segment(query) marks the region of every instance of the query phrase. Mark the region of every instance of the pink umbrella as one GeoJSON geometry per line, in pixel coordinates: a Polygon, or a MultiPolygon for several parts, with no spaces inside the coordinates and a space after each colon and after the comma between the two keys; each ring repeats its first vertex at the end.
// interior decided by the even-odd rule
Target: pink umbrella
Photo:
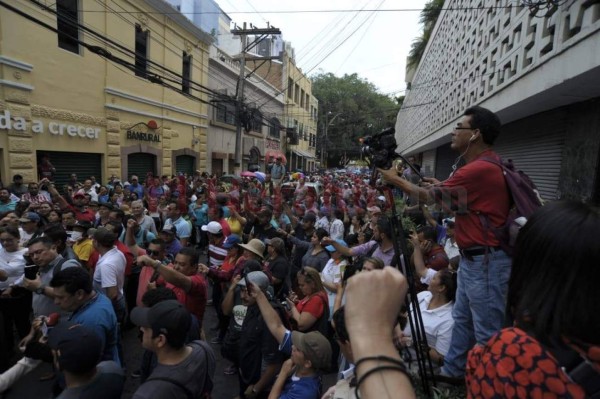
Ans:
{"type": "Polygon", "coordinates": [[[256,177],[256,174],[253,172],[247,171],[245,171],[241,173],[241,176],[244,177],[256,177]]]}

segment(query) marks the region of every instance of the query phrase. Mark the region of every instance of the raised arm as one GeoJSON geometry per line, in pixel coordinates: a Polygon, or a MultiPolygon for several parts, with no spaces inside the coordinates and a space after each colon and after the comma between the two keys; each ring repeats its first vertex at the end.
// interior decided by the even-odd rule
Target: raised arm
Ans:
{"type": "Polygon", "coordinates": [[[264,293],[255,284],[251,283],[251,291],[250,295],[256,299],[263,318],[269,330],[280,345],[285,337],[286,329],[281,320],[276,310],[272,307],[264,293]]]}

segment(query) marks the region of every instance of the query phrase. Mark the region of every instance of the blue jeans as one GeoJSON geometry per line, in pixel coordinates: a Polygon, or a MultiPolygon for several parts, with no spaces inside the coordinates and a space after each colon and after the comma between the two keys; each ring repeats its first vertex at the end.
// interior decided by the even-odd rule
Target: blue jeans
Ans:
{"type": "Polygon", "coordinates": [[[505,313],[507,289],[511,270],[512,259],[502,251],[495,251],[488,254],[487,264],[484,260],[485,255],[475,256],[471,260],[461,257],[458,273],[458,284],[453,313],[454,323],[450,347],[444,362],[442,374],[454,377],[463,377],[465,370],[468,351],[476,344],[485,345],[489,339],[503,327],[505,313]]]}

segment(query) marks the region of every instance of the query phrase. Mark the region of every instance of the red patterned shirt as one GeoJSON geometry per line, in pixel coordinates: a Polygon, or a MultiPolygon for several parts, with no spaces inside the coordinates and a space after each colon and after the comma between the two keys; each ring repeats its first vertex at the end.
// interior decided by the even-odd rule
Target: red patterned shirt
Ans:
{"type": "MultiPolygon", "coordinates": [[[[534,338],[517,328],[508,328],[503,330],[490,339],[486,346],[477,346],[471,350],[468,357],[466,373],[467,394],[469,398],[565,398],[582,399],[586,397],[584,390],[578,385],[570,380],[554,357],[534,338]]],[[[599,372],[600,370],[600,347],[589,347],[585,354],[599,372]]]]}

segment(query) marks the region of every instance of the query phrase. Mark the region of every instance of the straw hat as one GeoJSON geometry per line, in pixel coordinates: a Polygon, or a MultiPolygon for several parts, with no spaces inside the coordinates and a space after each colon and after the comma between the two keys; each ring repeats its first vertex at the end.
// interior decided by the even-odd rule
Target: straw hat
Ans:
{"type": "Polygon", "coordinates": [[[264,259],[265,244],[263,242],[258,239],[253,239],[248,242],[248,244],[239,244],[239,246],[259,256],[264,259]]]}

